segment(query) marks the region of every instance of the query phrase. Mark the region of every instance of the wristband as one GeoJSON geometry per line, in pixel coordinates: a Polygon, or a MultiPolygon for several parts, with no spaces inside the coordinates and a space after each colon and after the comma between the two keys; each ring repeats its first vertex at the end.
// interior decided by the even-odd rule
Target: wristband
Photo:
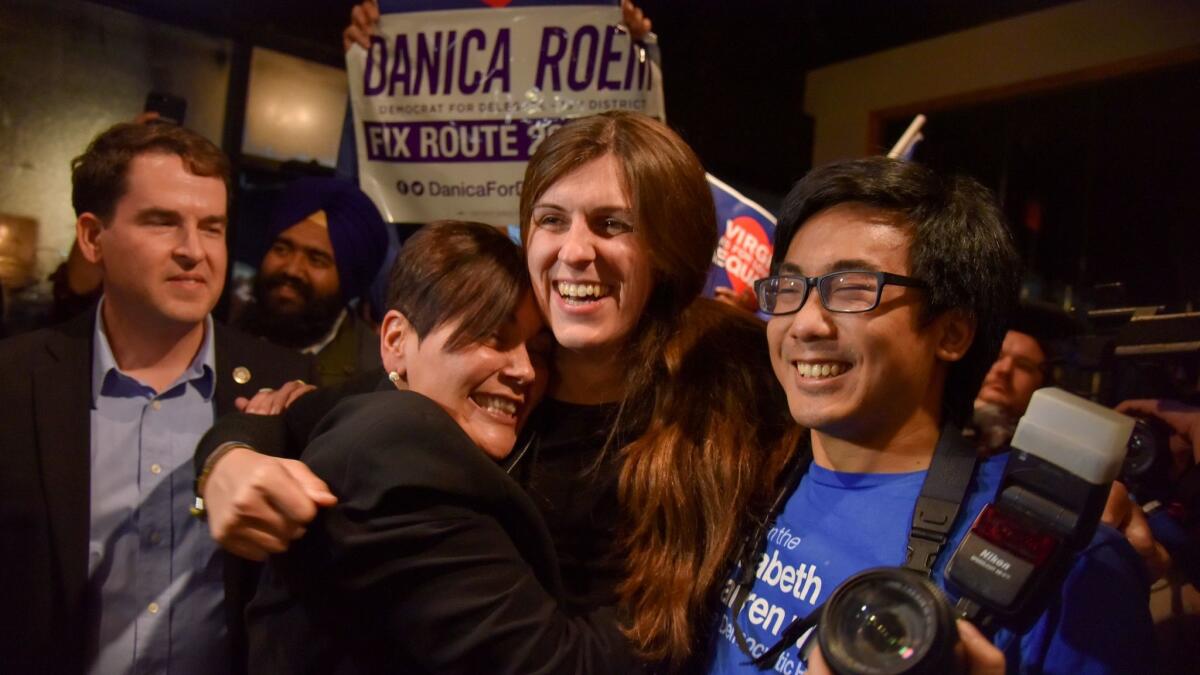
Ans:
{"type": "Polygon", "coordinates": [[[237,448],[251,448],[243,443],[235,441],[221,443],[207,458],[200,473],[194,481],[194,501],[188,512],[193,516],[201,520],[206,519],[207,514],[205,502],[202,495],[208,479],[213,469],[222,457],[237,448]]]}

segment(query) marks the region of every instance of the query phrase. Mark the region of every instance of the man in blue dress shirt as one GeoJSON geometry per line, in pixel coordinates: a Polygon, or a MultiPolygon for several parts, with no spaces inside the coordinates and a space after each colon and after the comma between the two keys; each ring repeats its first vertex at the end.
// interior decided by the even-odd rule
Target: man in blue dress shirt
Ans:
{"type": "Polygon", "coordinates": [[[195,476],[191,460],[195,444],[217,414],[233,409],[235,397],[250,395],[259,388],[311,376],[311,364],[302,357],[215,325],[210,315],[225,283],[228,162],[217,147],[193,132],[168,124],[120,124],[99,135],[72,165],[77,241],[83,255],[102,269],[104,293],[96,309],[66,324],[0,342],[0,424],[4,437],[0,469],[0,595],[7,600],[6,630],[0,631],[0,658],[17,672],[166,673],[221,673],[241,670],[240,599],[225,598],[225,580],[249,572],[219,553],[202,524],[188,515],[195,476]]]}

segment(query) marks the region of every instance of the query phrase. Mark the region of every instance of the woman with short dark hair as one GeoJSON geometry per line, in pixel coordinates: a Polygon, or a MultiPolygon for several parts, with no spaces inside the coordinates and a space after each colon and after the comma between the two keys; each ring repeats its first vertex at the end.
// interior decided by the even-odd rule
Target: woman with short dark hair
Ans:
{"type": "Polygon", "coordinates": [[[321,513],[289,551],[271,558],[247,615],[250,640],[250,672],[446,672],[545,673],[610,672],[634,665],[613,620],[569,616],[559,606],[562,587],[550,537],[540,516],[520,486],[495,463],[510,453],[519,429],[545,389],[551,344],[533,300],[519,250],[500,232],[484,224],[447,221],[432,224],[412,237],[397,259],[391,308],[384,318],[379,347],[387,374],[374,392],[345,398],[318,424],[301,458],[340,499],[321,513]]]}

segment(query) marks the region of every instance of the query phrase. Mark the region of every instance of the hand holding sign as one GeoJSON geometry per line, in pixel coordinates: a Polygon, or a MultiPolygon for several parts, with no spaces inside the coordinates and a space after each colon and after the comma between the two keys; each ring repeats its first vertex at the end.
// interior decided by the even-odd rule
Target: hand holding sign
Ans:
{"type": "MultiPolygon", "coordinates": [[[[343,32],[343,51],[348,51],[355,43],[366,49],[369,49],[369,38],[374,32],[380,17],[380,12],[377,0],[367,0],[354,6],[351,11],[350,23],[343,32]]],[[[622,0],[621,6],[623,22],[634,40],[643,40],[652,30],[652,22],[640,9],[629,0],[622,0]]]]}
{"type": "Polygon", "coordinates": [[[632,38],[636,41],[641,40],[651,32],[651,20],[645,16],[642,10],[637,7],[629,0],[622,0],[621,8],[622,10],[622,22],[629,31],[632,38]]]}
{"type": "Polygon", "coordinates": [[[380,13],[377,0],[368,0],[356,5],[351,9],[350,24],[343,30],[343,50],[348,51],[355,43],[366,49],[369,48],[369,38],[373,33],[380,17],[380,13]]]}

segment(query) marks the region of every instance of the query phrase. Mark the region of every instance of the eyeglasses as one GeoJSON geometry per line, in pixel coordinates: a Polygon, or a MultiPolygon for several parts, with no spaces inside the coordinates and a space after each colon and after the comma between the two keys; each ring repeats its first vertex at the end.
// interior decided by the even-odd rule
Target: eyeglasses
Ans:
{"type": "Polygon", "coordinates": [[[927,288],[925,282],[915,278],[877,271],[852,270],[834,272],[816,277],[808,277],[800,275],[782,275],[763,278],[755,282],[756,297],[761,311],[769,315],[784,315],[797,312],[803,307],[812,288],[816,287],[821,303],[827,311],[845,313],[859,313],[873,310],[878,306],[884,286],[888,284],[916,288],[927,288]]]}

